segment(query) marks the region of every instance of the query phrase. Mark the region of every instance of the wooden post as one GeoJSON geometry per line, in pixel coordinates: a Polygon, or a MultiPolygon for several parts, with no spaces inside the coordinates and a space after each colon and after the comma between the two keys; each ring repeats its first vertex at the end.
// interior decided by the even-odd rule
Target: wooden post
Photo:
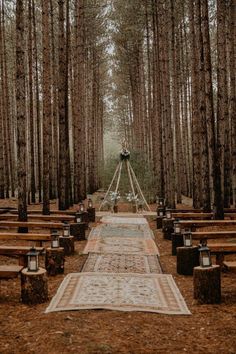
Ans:
{"type": "Polygon", "coordinates": [[[174,231],[174,223],[175,219],[171,219],[163,218],[162,223],[162,228],[164,240],[165,239],[171,240],[171,235],[174,231]]]}
{"type": "Polygon", "coordinates": [[[59,239],[59,243],[60,247],[64,248],[64,255],[68,256],[74,253],[74,236],[64,237],[65,236],[60,236],[59,239]]]}
{"type": "Polygon", "coordinates": [[[85,236],[86,224],[85,222],[80,222],[82,223],[76,223],[70,224],[70,234],[75,237],[76,240],[85,240],[85,236]]]}
{"type": "Polygon", "coordinates": [[[209,304],[220,303],[221,301],[221,274],[219,265],[215,265],[206,268],[198,266],[194,268],[193,276],[194,294],[194,299],[198,300],[199,303],[209,304]]]}
{"type": "Polygon", "coordinates": [[[96,215],[95,208],[88,208],[87,210],[88,216],[88,220],[91,222],[95,222],[96,218],[96,215]]]}
{"type": "Polygon", "coordinates": [[[46,302],[48,299],[48,284],[46,270],[42,268],[41,268],[36,272],[28,272],[28,268],[24,268],[21,273],[21,299],[24,304],[38,304],[46,302]]]}
{"type": "Polygon", "coordinates": [[[156,225],[157,229],[161,229],[162,227],[162,221],[163,217],[161,216],[157,216],[156,223],[156,225]]]}
{"type": "Polygon", "coordinates": [[[193,275],[193,268],[199,265],[199,253],[198,248],[197,246],[193,246],[191,247],[178,247],[177,250],[177,273],[183,275],[193,275]]]}
{"type": "Polygon", "coordinates": [[[177,253],[177,247],[182,247],[184,244],[183,239],[183,235],[181,234],[172,233],[171,235],[172,243],[172,255],[176,255],[177,253]]]}
{"type": "Polygon", "coordinates": [[[62,247],[56,248],[51,248],[51,247],[46,249],[45,267],[47,271],[48,275],[55,275],[64,273],[64,261],[65,263],[64,254],[64,250],[62,247]]]}

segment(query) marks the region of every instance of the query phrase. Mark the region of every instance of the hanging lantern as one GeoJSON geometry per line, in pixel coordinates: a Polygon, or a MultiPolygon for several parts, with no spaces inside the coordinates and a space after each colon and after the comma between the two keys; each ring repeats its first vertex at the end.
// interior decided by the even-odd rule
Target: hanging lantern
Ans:
{"type": "Polygon", "coordinates": [[[184,232],[183,235],[184,246],[187,247],[191,247],[192,245],[192,233],[190,232],[184,232]]]}
{"type": "Polygon", "coordinates": [[[203,267],[210,267],[212,266],[210,250],[207,246],[207,242],[204,239],[200,245],[199,249],[200,255],[200,266],[203,267]]]}
{"type": "Polygon", "coordinates": [[[93,203],[91,198],[89,198],[88,201],[88,209],[92,209],[93,207],[93,203]]]}
{"type": "Polygon", "coordinates": [[[63,229],[63,236],[65,237],[69,237],[70,235],[70,226],[68,222],[64,222],[63,229]]]}
{"type": "Polygon", "coordinates": [[[176,234],[180,234],[181,232],[181,228],[179,220],[175,220],[177,221],[174,221],[174,233],[176,234]]]}
{"type": "Polygon", "coordinates": [[[82,221],[82,214],[79,210],[77,213],[76,211],[75,218],[75,222],[77,223],[81,223],[82,221]]]}
{"type": "Polygon", "coordinates": [[[37,251],[33,246],[27,254],[27,258],[28,264],[27,269],[28,267],[28,272],[37,272],[39,268],[38,252],[37,251]]]}
{"type": "Polygon", "coordinates": [[[59,248],[59,235],[57,230],[52,230],[51,237],[51,248],[59,248]]]}
{"type": "Polygon", "coordinates": [[[166,209],[166,217],[167,219],[171,219],[172,217],[171,210],[170,209],[166,209]]]}
{"type": "Polygon", "coordinates": [[[81,202],[79,205],[79,212],[83,213],[85,210],[84,204],[81,202]]]}

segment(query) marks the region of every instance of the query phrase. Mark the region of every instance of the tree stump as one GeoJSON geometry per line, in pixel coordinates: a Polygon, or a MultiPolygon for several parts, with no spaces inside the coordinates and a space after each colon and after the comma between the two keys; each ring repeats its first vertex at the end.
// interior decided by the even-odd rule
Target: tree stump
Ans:
{"type": "Polygon", "coordinates": [[[193,277],[194,293],[194,297],[199,303],[206,304],[212,304],[221,302],[221,274],[219,265],[215,265],[206,268],[198,266],[194,268],[193,277]]]}
{"type": "Polygon", "coordinates": [[[28,272],[28,268],[24,268],[21,273],[21,299],[24,304],[38,304],[46,302],[48,299],[48,281],[46,271],[45,269],[41,268],[36,272],[28,272]]]}
{"type": "Polygon", "coordinates": [[[193,275],[193,268],[199,265],[199,253],[198,248],[197,246],[193,246],[191,247],[178,247],[177,250],[177,273],[183,275],[193,275]]]}
{"type": "Polygon", "coordinates": [[[75,237],[76,240],[85,240],[85,236],[86,224],[85,222],[80,222],[82,223],[74,223],[70,224],[70,234],[75,237]]]}
{"type": "Polygon", "coordinates": [[[161,216],[157,216],[156,223],[156,228],[158,229],[162,229],[162,221],[163,217],[161,216]]]}
{"type": "Polygon", "coordinates": [[[59,238],[59,243],[60,247],[64,248],[64,255],[68,256],[69,255],[73,254],[75,249],[74,248],[74,236],[65,237],[61,236],[59,238]]]}
{"type": "Polygon", "coordinates": [[[64,250],[62,247],[56,248],[51,248],[51,247],[46,249],[45,267],[47,271],[48,275],[55,275],[64,273],[64,264],[65,260],[64,255],[64,250]]]}
{"type": "Polygon", "coordinates": [[[174,231],[174,223],[175,219],[171,219],[163,218],[162,223],[162,228],[164,240],[165,239],[171,240],[171,235],[174,231]]]}
{"type": "Polygon", "coordinates": [[[173,256],[177,254],[177,247],[182,247],[184,244],[183,239],[183,235],[181,234],[172,233],[171,235],[172,243],[172,254],[173,256]]]}
{"type": "Polygon", "coordinates": [[[113,208],[114,213],[118,213],[118,205],[114,205],[113,208]]]}
{"type": "Polygon", "coordinates": [[[96,218],[96,215],[95,208],[89,208],[87,209],[88,217],[88,221],[93,222],[95,222],[96,218]]]}

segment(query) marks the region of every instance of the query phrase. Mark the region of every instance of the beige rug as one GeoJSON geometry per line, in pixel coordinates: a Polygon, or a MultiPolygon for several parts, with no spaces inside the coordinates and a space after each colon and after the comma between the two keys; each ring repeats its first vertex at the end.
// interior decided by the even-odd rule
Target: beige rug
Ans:
{"type": "Polygon", "coordinates": [[[104,254],[90,253],[86,261],[82,270],[84,272],[91,272],[114,273],[163,273],[157,256],[153,256],[122,254],[104,254]]]}
{"type": "Polygon", "coordinates": [[[153,239],[154,237],[152,230],[147,226],[149,225],[135,225],[131,224],[128,226],[126,226],[118,224],[112,225],[114,224],[102,224],[92,229],[87,239],[91,239],[99,237],[137,237],[149,239],[153,239]]]}
{"type": "Polygon", "coordinates": [[[154,312],[166,314],[186,315],[190,314],[185,302],[176,285],[171,275],[155,274],[122,274],[100,273],[73,273],[66,276],[47,309],[45,313],[57,311],[93,309],[106,309],[124,311],[139,311],[154,312]]]}
{"type": "Polygon", "coordinates": [[[142,225],[148,224],[147,220],[143,217],[142,216],[138,217],[137,216],[133,217],[125,217],[107,216],[103,216],[101,220],[102,223],[122,224],[129,224],[142,225]]]}
{"type": "Polygon", "coordinates": [[[158,249],[155,243],[152,239],[131,238],[119,237],[121,238],[115,237],[117,238],[109,237],[104,238],[102,237],[92,239],[88,241],[83,251],[83,254],[94,253],[101,253],[105,254],[109,253],[111,254],[115,253],[122,254],[131,254],[152,255],[159,255],[158,249]]]}

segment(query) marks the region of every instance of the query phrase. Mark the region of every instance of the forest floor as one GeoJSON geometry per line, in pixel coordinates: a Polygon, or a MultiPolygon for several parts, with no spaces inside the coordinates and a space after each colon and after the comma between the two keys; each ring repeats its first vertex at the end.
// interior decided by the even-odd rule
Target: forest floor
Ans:
{"type": "MultiPolygon", "coordinates": [[[[103,310],[90,310],[57,312],[45,314],[45,310],[63,279],[69,273],[79,271],[87,257],[81,253],[87,241],[76,241],[76,254],[66,258],[65,269],[65,274],[49,278],[49,301],[43,304],[31,306],[25,305],[20,302],[20,279],[4,280],[0,281],[0,353],[14,354],[19,353],[52,354],[76,353],[81,354],[110,354],[127,353],[138,354],[153,353],[167,354],[172,353],[176,354],[185,353],[205,354],[209,353],[236,354],[236,274],[230,273],[222,273],[222,303],[218,305],[198,305],[193,299],[193,280],[191,276],[181,276],[176,273],[176,257],[171,256],[171,242],[163,239],[162,232],[155,229],[156,223],[151,221],[150,225],[155,234],[155,238],[161,254],[160,259],[164,272],[172,274],[183,296],[192,315],[188,316],[173,316],[154,313],[136,312],[127,312],[103,310]]],[[[16,201],[0,201],[0,206],[16,206],[16,201]]],[[[0,258],[0,264],[7,262],[12,263],[12,259],[0,258]]],[[[39,209],[41,205],[35,205],[34,208],[39,209]]],[[[52,209],[57,205],[52,204],[52,209]]]]}

